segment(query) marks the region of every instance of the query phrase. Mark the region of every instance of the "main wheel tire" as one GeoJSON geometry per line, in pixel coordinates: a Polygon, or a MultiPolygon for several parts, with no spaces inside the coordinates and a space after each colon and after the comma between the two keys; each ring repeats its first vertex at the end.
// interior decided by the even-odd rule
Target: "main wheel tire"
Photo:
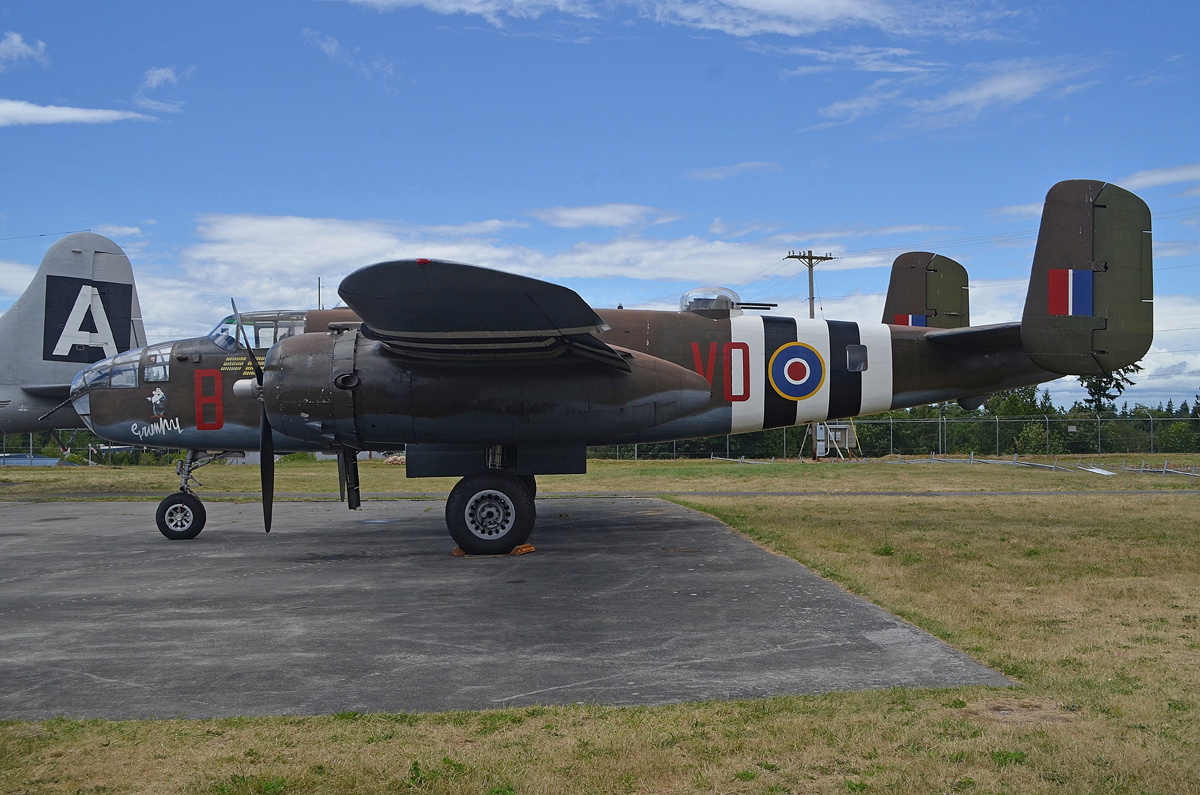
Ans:
{"type": "Polygon", "coordinates": [[[195,538],[202,530],[206,521],[206,512],[201,501],[189,492],[177,492],[165,498],[160,504],[156,513],[156,523],[161,533],[167,538],[173,540],[185,540],[195,538]]]}
{"type": "Polygon", "coordinates": [[[532,498],[536,499],[537,493],[537,487],[536,480],[534,475],[518,475],[517,477],[524,483],[532,498]]]}
{"type": "Polygon", "coordinates": [[[481,470],[465,477],[454,487],[447,502],[446,519],[450,535],[465,553],[473,555],[491,555],[506,554],[527,541],[533,529],[536,518],[534,499],[528,488],[517,475],[498,470],[481,470]]]}

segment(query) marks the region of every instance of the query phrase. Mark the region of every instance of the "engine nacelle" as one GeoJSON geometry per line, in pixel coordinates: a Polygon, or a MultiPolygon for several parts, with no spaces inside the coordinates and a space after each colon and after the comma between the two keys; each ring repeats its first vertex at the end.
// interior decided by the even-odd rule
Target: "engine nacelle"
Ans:
{"type": "Polygon", "coordinates": [[[266,361],[263,396],[273,428],[291,437],[328,445],[344,445],[358,449],[389,449],[411,443],[506,445],[555,443],[604,444],[655,440],[654,429],[706,408],[712,389],[704,376],[648,354],[618,349],[630,367],[630,373],[573,356],[529,361],[469,362],[426,361],[398,356],[354,331],[304,334],[282,340],[271,351],[266,361]]]}

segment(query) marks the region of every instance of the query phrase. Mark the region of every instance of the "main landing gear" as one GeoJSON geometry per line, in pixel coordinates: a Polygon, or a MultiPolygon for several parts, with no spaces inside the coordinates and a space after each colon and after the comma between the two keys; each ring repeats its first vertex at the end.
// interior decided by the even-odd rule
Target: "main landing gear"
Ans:
{"type": "Polygon", "coordinates": [[[206,511],[201,501],[191,489],[191,484],[202,486],[200,482],[193,477],[194,470],[220,459],[242,454],[228,452],[212,453],[189,450],[183,460],[177,462],[176,471],[181,477],[179,491],[168,496],[161,501],[156,513],[156,522],[159,530],[167,538],[173,540],[185,540],[195,538],[202,530],[206,521],[206,511]]]}
{"type": "Polygon", "coordinates": [[[461,549],[469,555],[487,555],[506,554],[527,541],[533,529],[536,518],[535,500],[536,484],[533,476],[519,476],[502,469],[484,469],[465,476],[451,491],[446,506],[446,521],[451,536],[461,549]]]}

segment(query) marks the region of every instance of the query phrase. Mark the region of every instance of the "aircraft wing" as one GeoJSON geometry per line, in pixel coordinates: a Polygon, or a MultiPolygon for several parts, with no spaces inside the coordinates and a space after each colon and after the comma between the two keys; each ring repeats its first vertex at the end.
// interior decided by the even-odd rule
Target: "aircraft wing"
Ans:
{"type": "Polygon", "coordinates": [[[389,349],[410,357],[437,360],[516,360],[579,356],[627,371],[631,368],[619,353],[592,335],[609,328],[576,292],[561,286],[526,277],[471,265],[437,260],[417,259],[379,263],[357,270],[345,278],[337,290],[343,301],[363,320],[363,335],[380,340],[389,349]]]}

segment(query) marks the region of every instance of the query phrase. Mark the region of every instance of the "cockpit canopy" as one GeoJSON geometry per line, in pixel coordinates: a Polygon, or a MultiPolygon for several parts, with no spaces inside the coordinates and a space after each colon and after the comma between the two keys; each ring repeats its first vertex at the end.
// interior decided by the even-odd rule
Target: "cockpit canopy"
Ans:
{"type": "MultiPolygon", "coordinates": [[[[304,333],[305,311],[240,312],[242,322],[251,341],[252,347],[256,349],[267,349],[284,338],[304,333]]],[[[222,319],[207,336],[211,340],[224,350],[232,352],[237,347],[236,336],[236,317],[231,314],[222,319]]]]}

